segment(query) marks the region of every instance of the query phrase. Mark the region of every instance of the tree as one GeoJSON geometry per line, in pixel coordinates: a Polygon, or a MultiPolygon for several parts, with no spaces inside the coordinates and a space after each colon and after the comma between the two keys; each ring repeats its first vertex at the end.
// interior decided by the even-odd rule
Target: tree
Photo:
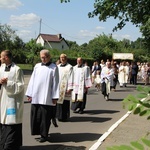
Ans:
{"type": "Polygon", "coordinates": [[[13,38],[17,35],[15,35],[15,31],[14,31],[10,28],[11,27],[5,24],[3,25],[0,24],[0,50],[12,48],[12,44],[13,42],[11,41],[15,39],[13,38]]]}
{"type": "Polygon", "coordinates": [[[89,17],[99,16],[99,20],[102,21],[106,21],[108,18],[113,17],[114,19],[118,18],[120,22],[117,25],[114,29],[114,30],[121,29],[126,25],[126,22],[131,22],[137,26],[145,25],[150,17],[149,6],[150,8],[150,1],[146,0],[133,0],[135,1],[127,0],[122,1],[118,0],[113,0],[115,1],[109,0],[95,0],[94,7],[94,11],[89,13],[89,17]]]}
{"type": "MultiPolygon", "coordinates": [[[[127,96],[123,101],[124,108],[127,107],[128,107],[128,110],[133,112],[133,114],[138,115],[142,117],[143,116],[147,116],[148,121],[150,118],[150,87],[146,87],[138,86],[137,88],[138,94],[136,96],[130,95],[127,96]]],[[[150,140],[144,137],[145,138],[141,138],[141,141],[136,141],[130,142],[130,145],[124,145],[108,147],[107,150],[132,150],[136,149],[143,150],[146,148],[146,149],[150,149],[150,140]]]]}
{"type": "MultiPolygon", "coordinates": [[[[143,25],[147,23],[149,18],[150,18],[150,13],[149,9],[150,5],[150,1],[148,0],[122,0],[124,1],[116,0],[95,0],[94,5],[94,10],[88,14],[90,18],[91,17],[98,16],[100,21],[106,21],[108,18],[113,17],[114,19],[118,18],[120,21],[116,27],[115,26],[114,30],[121,29],[126,25],[126,22],[131,22],[137,26],[143,25]]],[[[70,0],[59,0],[62,2],[70,2],[70,0]]]]}
{"type": "Polygon", "coordinates": [[[32,39],[27,43],[26,43],[25,47],[27,53],[28,51],[27,58],[28,60],[27,61],[32,64],[32,67],[34,67],[34,64],[37,63],[38,56],[38,52],[40,52],[40,50],[44,49],[43,45],[42,47],[41,44],[36,44],[36,41],[33,39],[32,39]]]}
{"type": "Polygon", "coordinates": [[[94,59],[99,60],[103,58],[105,61],[108,57],[110,59],[112,58],[112,54],[115,52],[120,52],[121,47],[120,46],[118,41],[114,39],[110,36],[108,36],[104,34],[103,35],[99,35],[95,38],[93,40],[89,41],[89,45],[86,47],[88,47],[88,51],[90,51],[91,55],[94,59]]]}
{"type": "MultiPolygon", "coordinates": [[[[105,22],[108,18],[112,17],[115,19],[117,19],[118,17],[119,21],[118,23],[113,29],[113,31],[115,31],[119,29],[122,29],[126,24],[126,22],[130,22],[134,24],[137,27],[141,27],[141,31],[145,39],[146,44],[147,48],[150,48],[150,43],[149,45],[150,37],[150,10],[149,12],[150,4],[150,0],[110,0],[95,0],[94,5],[94,9],[93,11],[88,13],[88,16],[91,18],[97,16],[98,16],[99,20],[99,21],[103,21],[105,22]]],[[[70,2],[70,0],[59,0],[62,2],[70,2]]]]}
{"type": "Polygon", "coordinates": [[[69,48],[70,50],[74,50],[77,51],[79,47],[79,45],[75,42],[77,41],[72,41],[66,40],[67,44],[68,42],[69,48]]]}
{"type": "Polygon", "coordinates": [[[12,50],[11,51],[13,55],[13,59],[15,63],[25,63],[26,57],[24,51],[23,52],[24,48],[23,50],[25,44],[24,43],[16,34],[14,30],[12,30],[10,26],[5,24],[3,25],[0,24],[0,51],[6,49],[12,50]]]}
{"type": "MultiPolygon", "coordinates": [[[[146,37],[144,38],[145,40],[145,44],[144,44],[146,48],[150,49],[150,41],[149,43],[150,39],[150,17],[147,22],[140,27],[140,31],[142,32],[143,37],[146,37]]],[[[150,51],[147,52],[150,54],[150,51]]]]}

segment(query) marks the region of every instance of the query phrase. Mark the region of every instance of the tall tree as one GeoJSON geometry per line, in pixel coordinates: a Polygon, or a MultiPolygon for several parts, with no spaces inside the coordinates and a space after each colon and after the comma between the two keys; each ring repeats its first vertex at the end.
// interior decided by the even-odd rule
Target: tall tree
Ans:
{"type": "Polygon", "coordinates": [[[0,24],[0,50],[7,49],[11,48],[12,46],[12,41],[16,35],[15,36],[15,31],[14,31],[10,28],[11,27],[5,24],[4,25],[0,24]]]}
{"type": "MultiPolygon", "coordinates": [[[[141,28],[140,32],[141,31],[145,39],[147,48],[150,48],[150,43],[149,45],[150,37],[150,10],[149,12],[150,4],[150,0],[95,0],[94,5],[94,9],[93,11],[88,13],[88,15],[90,18],[96,16],[98,16],[100,21],[105,21],[109,18],[112,17],[115,19],[117,19],[118,17],[119,21],[118,23],[113,29],[113,31],[120,29],[122,29],[126,24],[126,22],[130,22],[134,24],[136,26],[141,28]]],[[[70,2],[70,0],[59,0],[62,2],[70,2]]]]}
{"type": "Polygon", "coordinates": [[[41,44],[36,44],[36,41],[33,39],[30,40],[30,41],[26,43],[25,48],[25,49],[28,53],[27,57],[28,61],[28,62],[32,64],[32,67],[34,67],[34,65],[38,60],[36,59],[39,59],[38,54],[39,56],[38,52],[39,54],[40,50],[44,49],[43,45],[42,47],[41,44]]]}
{"type": "Polygon", "coordinates": [[[150,17],[150,10],[149,12],[150,5],[150,1],[148,0],[122,0],[124,1],[116,0],[95,0],[94,7],[94,11],[89,13],[89,17],[99,16],[99,20],[102,21],[106,21],[108,18],[113,17],[114,19],[118,18],[120,22],[117,25],[114,29],[114,30],[121,29],[126,25],[126,22],[131,22],[137,26],[140,26],[147,23],[147,22],[150,17]]]}
{"type": "MultiPolygon", "coordinates": [[[[145,44],[143,44],[147,47],[146,48],[150,49],[150,41],[149,43],[150,39],[150,17],[147,22],[140,27],[140,31],[141,31],[143,36],[145,40],[145,44]]],[[[150,51],[148,50],[149,55],[150,53],[150,51]]],[[[149,7],[150,7],[150,6],[149,5],[149,7]]],[[[149,16],[150,16],[150,15],[149,14],[149,16]]]]}

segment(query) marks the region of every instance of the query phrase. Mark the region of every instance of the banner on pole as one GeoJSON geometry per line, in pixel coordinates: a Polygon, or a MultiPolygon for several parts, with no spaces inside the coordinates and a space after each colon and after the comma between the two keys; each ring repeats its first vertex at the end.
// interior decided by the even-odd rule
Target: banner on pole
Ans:
{"type": "Polygon", "coordinates": [[[125,60],[133,60],[133,54],[131,53],[113,53],[113,58],[114,60],[118,59],[125,60]]]}

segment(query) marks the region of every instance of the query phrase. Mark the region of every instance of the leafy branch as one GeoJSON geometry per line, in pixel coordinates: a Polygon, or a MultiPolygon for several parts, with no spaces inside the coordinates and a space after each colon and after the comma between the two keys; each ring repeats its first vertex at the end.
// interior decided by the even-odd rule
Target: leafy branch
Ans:
{"type": "MultiPolygon", "coordinates": [[[[129,111],[132,111],[134,115],[135,114],[138,114],[140,116],[147,116],[147,119],[150,119],[150,87],[146,87],[138,86],[137,88],[138,94],[134,96],[132,95],[128,95],[123,101],[123,103],[124,109],[127,105],[129,111]]],[[[134,150],[136,149],[141,150],[145,150],[145,147],[148,147],[150,150],[150,140],[147,139],[147,136],[150,134],[149,132],[146,136],[146,137],[142,138],[138,141],[136,141],[130,142],[130,145],[126,145],[116,146],[108,147],[107,150],[134,150]]]]}
{"type": "Polygon", "coordinates": [[[141,141],[136,141],[130,142],[131,146],[126,145],[116,146],[108,147],[107,150],[135,150],[136,149],[141,150],[145,150],[145,145],[147,148],[148,146],[150,150],[150,140],[149,140],[145,138],[141,138],[141,141]]]}
{"type": "Polygon", "coordinates": [[[139,93],[137,95],[133,96],[134,95],[129,95],[123,100],[123,104],[124,108],[127,106],[129,111],[133,111],[133,114],[139,114],[139,116],[148,116],[147,119],[150,119],[150,87],[146,87],[139,86],[137,87],[137,91],[139,91],[139,93]]]}

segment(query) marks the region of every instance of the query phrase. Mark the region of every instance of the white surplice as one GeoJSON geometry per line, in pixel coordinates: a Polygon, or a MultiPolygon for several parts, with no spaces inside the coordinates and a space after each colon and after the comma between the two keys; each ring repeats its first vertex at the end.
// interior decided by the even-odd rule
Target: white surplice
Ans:
{"type": "Polygon", "coordinates": [[[53,104],[52,99],[58,99],[59,97],[59,79],[58,68],[55,64],[51,63],[49,66],[41,65],[41,63],[39,63],[35,65],[34,69],[32,74],[27,88],[26,95],[32,97],[32,99],[31,103],[34,104],[40,104],[44,105],[55,106],[55,104],[53,104]]]}
{"type": "Polygon", "coordinates": [[[73,84],[72,99],[73,103],[75,100],[75,94],[78,94],[77,99],[77,101],[83,101],[83,96],[85,88],[90,88],[92,85],[90,73],[90,68],[87,66],[78,67],[78,65],[77,65],[73,67],[73,84]]]}
{"type": "Polygon", "coordinates": [[[8,78],[7,84],[3,84],[1,87],[0,102],[0,122],[3,124],[11,125],[12,124],[17,124],[22,123],[23,115],[23,108],[24,100],[23,102],[24,96],[24,78],[22,70],[21,71],[20,67],[16,66],[15,63],[12,63],[10,70],[11,71],[4,71],[6,65],[4,64],[1,65],[0,70],[0,79],[6,77],[8,78]]]}
{"type": "Polygon", "coordinates": [[[109,68],[106,66],[102,68],[101,75],[101,83],[105,82],[106,84],[106,94],[109,94],[110,92],[110,86],[112,86],[113,82],[113,80],[114,72],[112,68],[109,68]]]}
{"type": "Polygon", "coordinates": [[[124,85],[122,84],[127,83],[129,75],[129,67],[127,66],[120,66],[119,69],[118,78],[120,85],[124,85]]]}
{"type": "Polygon", "coordinates": [[[66,100],[70,100],[71,96],[72,95],[67,95],[66,92],[68,90],[72,90],[73,88],[73,78],[72,74],[73,70],[72,64],[71,66],[68,62],[64,67],[61,67],[61,64],[58,65],[59,75],[59,89],[60,87],[59,91],[60,89],[59,93],[60,92],[58,101],[57,102],[57,103],[62,104],[63,104],[64,99],[66,100]]]}

